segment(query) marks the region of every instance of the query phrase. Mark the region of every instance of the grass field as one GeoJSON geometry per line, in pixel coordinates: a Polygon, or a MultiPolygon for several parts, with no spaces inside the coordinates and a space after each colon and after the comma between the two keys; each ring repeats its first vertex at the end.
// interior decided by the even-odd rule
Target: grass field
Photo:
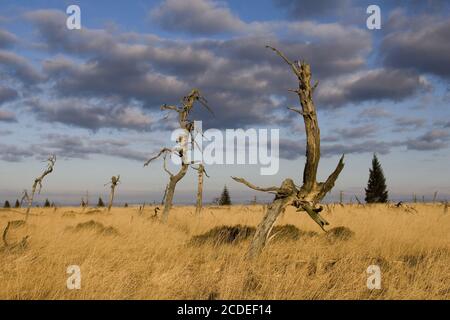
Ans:
{"type": "MultiPolygon", "coordinates": [[[[34,208],[27,225],[10,230],[7,241],[12,242],[26,235],[30,236],[27,248],[11,250],[0,249],[0,299],[450,299],[450,213],[444,213],[443,205],[415,204],[416,212],[407,212],[403,209],[382,205],[364,206],[349,205],[329,207],[323,214],[332,227],[345,226],[355,233],[349,240],[337,239],[325,235],[305,213],[297,213],[290,207],[278,221],[277,225],[293,225],[303,231],[313,231],[317,233],[286,234],[274,233],[260,258],[251,263],[243,258],[251,238],[229,244],[219,244],[213,241],[201,243],[191,241],[192,237],[206,232],[217,226],[238,224],[256,226],[263,216],[263,206],[206,207],[200,216],[195,216],[193,207],[175,207],[166,226],[153,219],[153,207],[147,207],[141,214],[137,208],[113,208],[110,214],[103,210],[72,208],[45,209],[34,208]],[[382,290],[369,290],[366,285],[368,265],[379,265],[382,273],[382,290]],[[69,290],[66,286],[68,265],[79,265],[81,269],[81,290],[69,290]]],[[[0,225],[3,231],[7,221],[23,219],[24,215],[15,209],[1,209],[0,214],[0,225]]]]}

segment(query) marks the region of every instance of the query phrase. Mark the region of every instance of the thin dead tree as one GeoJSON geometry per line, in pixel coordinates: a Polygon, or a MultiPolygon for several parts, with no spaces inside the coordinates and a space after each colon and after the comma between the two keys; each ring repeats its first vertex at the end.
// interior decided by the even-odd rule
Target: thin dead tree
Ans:
{"type": "Polygon", "coordinates": [[[111,181],[105,184],[104,186],[110,185],[111,190],[110,195],[110,197],[108,207],[108,211],[110,211],[113,204],[114,197],[115,193],[115,189],[120,182],[120,175],[116,176],[112,176],[111,181]]]}
{"type": "Polygon", "coordinates": [[[200,102],[209,112],[213,113],[207,104],[206,99],[201,96],[199,90],[193,89],[188,95],[183,98],[181,107],[173,106],[163,105],[160,110],[167,110],[176,112],[178,115],[178,122],[179,126],[184,132],[177,138],[178,146],[173,149],[167,148],[162,148],[158,154],[147,161],[143,166],[148,166],[152,161],[163,155],[165,172],[169,175],[169,182],[166,188],[164,199],[164,209],[162,215],[162,221],[165,222],[168,220],[169,213],[173,203],[173,199],[176,185],[186,174],[192,162],[188,160],[188,142],[190,136],[191,142],[191,150],[193,150],[195,139],[194,121],[189,119],[189,115],[193,108],[195,102],[200,102]],[[181,166],[179,171],[175,174],[168,170],[166,161],[167,159],[167,155],[171,155],[173,154],[179,157],[181,161],[181,166]]]}
{"type": "Polygon", "coordinates": [[[20,203],[21,208],[23,206],[23,202],[26,201],[27,204],[29,201],[29,196],[26,189],[23,192],[20,203]]]}
{"type": "Polygon", "coordinates": [[[37,177],[34,182],[32,186],[32,190],[31,195],[28,199],[28,207],[26,213],[25,221],[27,221],[32,205],[34,197],[36,190],[37,187],[39,187],[38,192],[39,195],[42,188],[42,183],[44,178],[49,174],[53,172],[54,166],[56,162],[56,157],[55,155],[51,155],[46,161],[48,162],[47,167],[41,176],[37,177]]]}
{"type": "Polygon", "coordinates": [[[203,164],[199,164],[197,168],[193,166],[191,167],[198,172],[198,187],[197,191],[196,208],[196,214],[200,214],[202,209],[203,197],[203,177],[204,175],[209,178],[209,177],[205,169],[203,164]]]}
{"type": "Polygon", "coordinates": [[[316,182],[317,171],[320,157],[320,133],[315,106],[313,100],[313,93],[318,84],[318,82],[311,86],[311,76],[310,65],[303,61],[299,62],[292,62],[281,52],[275,48],[267,46],[278,54],[291,68],[298,79],[298,89],[292,91],[298,95],[302,109],[288,108],[301,115],[304,122],[306,134],[306,161],[303,173],[303,184],[299,189],[295,184],[293,180],[288,178],[283,181],[280,187],[271,187],[265,188],[256,186],[242,178],[231,177],[236,181],[245,185],[254,190],[272,193],[276,195],[272,203],[268,207],[265,216],[258,226],[248,251],[247,258],[253,258],[258,256],[263,249],[266,243],[275,222],[280,214],[284,211],[287,206],[291,205],[297,208],[297,211],[305,211],[324,231],[324,226],[330,224],[319,214],[324,208],[318,204],[333,187],[337,178],[344,167],[343,156],[341,158],[337,166],[325,182],[316,182]]]}

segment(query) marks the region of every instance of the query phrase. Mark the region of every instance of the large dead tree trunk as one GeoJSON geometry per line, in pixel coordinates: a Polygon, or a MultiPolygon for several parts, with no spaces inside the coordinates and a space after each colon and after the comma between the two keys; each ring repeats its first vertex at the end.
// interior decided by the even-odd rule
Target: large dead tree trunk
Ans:
{"type": "Polygon", "coordinates": [[[105,185],[105,186],[109,184],[111,185],[111,189],[109,202],[108,207],[108,211],[110,211],[112,207],[115,193],[115,189],[120,182],[120,175],[116,176],[112,176],[111,180],[112,181],[106,184],[105,185]]]}
{"type": "Polygon", "coordinates": [[[184,130],[184,134],[180,135],[178,139],[179,147],[173,149],[167,148],[163,148],[156,156],[149,159],[143,166],[148,166],[150,162],[164,155],[164,169],[169,176],[169,182],[165,191],[164,204],[164,209],[161,218],[162,222],[166,222],[173,204],[173,199],[175,191],[176,185],[186,174],[190,165],[194,163],[188,159],[188,144],[189,136],[191,139],[191,145],[194,146],[194,121],[189,119],[189,115],[193,107],[195,102],[200,102],[208,111],[212,112],[208,105],[206,100],[202,97],[197,89],[193,89],[188,95],[183,98],[181,107],[164,105],[160,109],[165,110],[174,111],[178,113],[178,119],[179,127],[184,130]],[[178,173],[174,174],[167,169],[166,160],[167,154],[174,154],[180,158],[181,162],[181,167],[178,173]]]}
{"type": "Polygon", "coordinates": [[[202,209],[202,205],[203,201],[202,202],[203,196],[203,177],[205,174],[208,178],[209,177],[205,170],[204,166],[203,164],[199,164],[198,168],[193,168],[198,171],[198,186],[197,190],[196,209],[196,214],[200,214],[202,209]]]}
{"type": "Polygon", "coordinates": [[[29,198],[27,195],[28,201],[28,205],[26,213],[25,221],[27,221],[29,216],[30,211],[33,203],[33,201],[37,187],[39,187],[38,192],[39,193],[41,192],[43,179],[49,174],[52,172],[56,161],[56,157],[57,156],[53,155],[47,159],[48,164],[46,169],[42,174],[42,175],[35,179],[34,184],[33,182],[31,195],[29,198]]]}
{"type": "Polygon", "coordinates": [[[173,204],[173,199],[175,191],[176,185],[186,174],[188,170],[189,166],[187,164],[183,164],[179,172],[175,175],[171,174],[169,180],[167,191],[165,198],[164,209],[162,215],[162,222],[167,222],[169,214],[173,204]]]}
{"type": "Polygon", "coordinates": [[[325,182],[317,182],[316,179],[318,166],[320,158],[320,133],[315,106],[313,100],[313,93],[318,84],[311,86],[311,76],[310,65],[303,61],[293,63],[281,52],[275,48],[267,46],[278,54],[291,68],[298,79],[298,89],[292,91],[298,95],[301,107],[301,109],[289,108],[291,110],[301,115],[304,122],[306,134],[306,161],[303,173],[303,185],[299,190],[291,179],[285,179],[280,187],[261,188],[254,185],[241,178],[232,177],[236,181],[242,183],[255,190],[274,193],[276,198],[268,208],[264,218],[258,227],[247,254],[247,258],[253,258],[259,255],[263,249],[274,224],[280,214],[284,211],[287,206],[291,205],[297,208],[297,211],[304,211],[324,230],[324,226],[329,224],[320,214],[322,207],[318,205],[319,203],[332,188],[344,166],[343,160],[344,156],[342,156],[335,170],[328,178],[325,182]]]}

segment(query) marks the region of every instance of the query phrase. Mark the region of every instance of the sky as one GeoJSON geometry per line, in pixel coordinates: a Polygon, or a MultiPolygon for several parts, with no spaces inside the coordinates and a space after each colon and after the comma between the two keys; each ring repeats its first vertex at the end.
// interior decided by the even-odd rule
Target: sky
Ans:
{"type": "MultiPolygon", "coordinates": [[[[38,202],[48,198],[59,204],[77,204],[88,191],[92,203],[100,196],[106,199],[109,191],[104,185],[112,175],[120,174],[122,182],[116,190],[118,203],[160,202],[168,179],[160,159],[144,169],[143,163],[163,147],[174,145],[169,136],[176,125],[176,118],[160,110],[162,104],[180,105],[180,100],[193,88],[199,88],[215,115],[196,106],[192,117],[202,121],[204,129],[280,129],[280,169],[276,175],[264,176],[260,174],[260,165],[211,165],[206,167],[209,177],[205,181],[205,203],[217,197],[226,184],[233,202],[247,203],[256,196],[261,201],[271,200],[271,196],[251,190],[233,181],[230,176],[240,176],[260,186],[278,185],[288,176],[301,185],[305,154],[305,134],[302,117],[286,109],[300,104],[290,90],[298,84],[288,66],[265,45],[275,46],[293,61],[304,60],[310,63],[314,80],[320,81],[314,95],[322,141],[318,178],[323,181],[336,165],[341,155],[345,153],[345,167],[327,201],[336,201],[343,190],[346,202],[356,196],[363,199],[373,153],[377,153],[385,174],[391,200],[410,200],[413,194],[430,199],[437,190],[440,201],[450,198],[450,108],[450,2],[437,0],[412,1],[297,0],[220,1],[206,0],[127,1],[15,1],[1,0],[0,5],[0,201],[14,201],[42,172],[49,154],[57,155],[55,171],[46,178],[38,202]],[[66,8],[73,3],[81,8],[81,30],[68,30],[66,8]],[[373,3],[381,8],[381,30],[368,30],[366,8],[373,3]]],[[[175,203],[191,203],[195,201],[196,171],[191,170],[176,188],[175,203]]]]}

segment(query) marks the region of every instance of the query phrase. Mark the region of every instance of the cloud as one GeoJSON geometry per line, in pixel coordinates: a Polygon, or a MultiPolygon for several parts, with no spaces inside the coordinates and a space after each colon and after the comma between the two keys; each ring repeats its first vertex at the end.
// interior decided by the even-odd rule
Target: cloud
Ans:
{"type": "Polygon", "coordinates": [[[17,119],[15,114],[9,111],[5,110],[0,110],[0,122],[17,122],[17,119]]]}
{"type": "Polygon", "coordinates": [[[388,154],[392,147],[400,145],[398,142],[387,142],[372,140],[365,141],[352,144],[337,144],[323,145],[321,148],[321,152],[324,157],[328,157],[336,155],[347,154],[373,153],[375,152],[381,154],[388,154]]]}
{"type": "Polygon", "coordinates": [[[351,6],[352,2],[351,0],[335,0],[333,1],[325,0],[305,1],[297,0],[274,0],[275,4],[280,7],[285,8],[291,18],[292,17],[298,19],[308,18],[309,19],[322,16],[331,14],[336,15],[340,14],[351,6]]]}
{"type": "Polygon", "coordinates": [[[25,58],[24,58],[14,53],[4,50],[0,50],[0,70],[1,70],[14,79],[19,79],[23,83],[27,85],[35,84],[45,79],[25,58]]]}
{"type": "Polygon", "coordinates": [[[296,19],[330,18],[330,17],[346,19],[351,23],[363,23],[367,17],[366,8],[370,5],[375,4],[381,7],[382,12],[392,10],[395,8],[402,8],[410,14],[415,14],[419,12],[436,13],[448,11],[448,0],[429,0],[425,1],[421,0],[379,0],[375,1],[371,0],[317,0],[313,1],[307,0],[272,0],[277,6],[285,9],[289,17],[296,19]]]}
{"type": "Polygon", "coordinates": [[[430,131],[416,138],[408,140],[406,144],[408,150],[415,150],[422,151],[437,150],[444,149],[448,147],[448,143],[450,140],[450,133],[445,130],[439,130],[435,129],[430,131]]]}
{"type": "MultiPolygon", "coordinates": [[[[121,100],[125,103],[137,100],[146,109],[157,110],[162,103],[175,104],[193,87],[201,88],[203,94],[207,97],[217,116],[214,120],[208,117],[208,124],[219,128],[251,125],[259,123],[275,124],[273,114],[280,110],[271,97],[275,95],[287,95],[287,89],[295,85],[295,78],[281,59],[264,46],[269,43],[278,46],[292,59],[304,58],[311,62],[314,74],[319,79],[331,78],[338,74],[354,72],[364,66],[364,58],[371,48],[371,41],[366,31],[353,27],[345,28],[336,23],[293,22],[267,24],[267,28],[280,28],[280,24],[288,27],[289,31],[298,37],[297,41],[280,40],[274,35],[264,36],[250,35],[224,40],[200,39],[186,41],[162,39],[151,35],[115,33],[85,27],[79,32],[71,32],[60,26],[65,16],[62,12],[51,10],[37,10],[25,15],[34,24],[44,42],[43,47],[57,55],[43,62],[43,71],[47,76],[56,96],[79,98],[100,98],[113,97],[121,100]],[[327,31],[335,31],[335,37],[327,37],[327,31]],[[316,41],[310,41],[312,33],[316,41]]],[[[199,112],[194,115],[202,120],[209,116],[199,112]]],[[[293,96],[286,103],[295,101],[293,96]]]]}
{"type": "Polygon", "coordinates": [[[42,138],[47,142],[33,144],[25,148],[18,147],[14,145],[0,144],[0,160],[11,162],[19,162],[30,157],[45,157],[49,154],[55,154],[57,157],[67,159],[88,159],[92,156],[97,155],[103,155],[143,162],[147,160],[148,154],[136,150],[131,147],[129,142],[115,139],[93,139],[89,136],[74,136],[63,134],[48,134],[42,138]]]}
{"type": "Polygon", "coordinates": [[[113,34],[101,29],[91,29],[83,27],[81,30],[70,30],[65,27],[66,23],[67,15],[62,11],[50,9],[42,9],[24,13],[24,18],[32,23],[36,28],[41,41],[40,46],[45,48],[50,51],[60,51],[69,52],[75,55],[82,55],[86,53],[99,52],[106,53],[110,50],[116,48],[116,40],[113,34]]]}
{"type": "Polygon", "coordinates": [[[0,105],[6,102],[14,100],[17,98],[18,98],[18,92],[15,90],[11,88],[7,87],[0,87],[0,105]]]}
{"type": "MultiPolygon", "coordinates": [[[[447,78],[450,77],[450,31],[450,18],[442,19],[435,17],[422,17],[414,19],[408,16],[406,17],[409,28],[398,22],[399,26],[392,32],[387,34],[381,43],[380,52],[384,65],[394,68],[414,69],[420,72],[432,74],[447,78]]],[[[397,14],[396,19],[400,19],[397,14]]]]}
{"type": "Polygon", "coordinates": [[[17,37],[13,34],[5,30],[0,29],[0,48],[6,48],[11,46],[17,42],[18,41],[17,37]]]}
{"type": "Polygon", "coordinates": [[[148,155],[130,148],[129,142],[115,139],[92,139],[87,136],[73,136],[61,134],[51,134],[46,136],[48,142],[34,146],[35,148],[42,149],[41,153],[46,154],[53,153],[60,157],[69,158],[88,159],[93,155],[105,155],[139,161],[144,161],[147,159],[148,155]]]}
{"type": "Polygon", "coordinates": [[[12,145],[8,145],[0,143],[0,160],[6,161],[9,162],[17,162],[23,160],[23,158],[30,157],[34,155],[34,153],[27,148],[20,148],[16,146],[12,145]]]}
{"type": "Polygon", "coordinates": [[[380,101],[385,100],[400,101],[415,94],[421,90],[427,89],[429,85],[425,79],[413,72],[402,70],[380,69],[376,69],[361,72],[328,81],[319,86],[317,90],[318,101],[336,107],[350,103],[354,103],[366,101],[380,101]]]}
{"type": "MultiPolygon", "coordinates": [[[[321,146],[321,155],[324,157],[330,157],[345,154],[354,154],[371,153],[388,154],[393,147],[400,147],[404,145],[404,142],[398,141],[392,141],[388,142],[376,140],[365,140],[361,142],[349,143],[323,143],[321,146]]],[[[280,157],[289,160],[295,160],[305,155],[306,147],[305,140],[297,141],[286,139],[281,139],[279,144],[280,148],[280,157]]]]}
{"type": "Polygon", "coordinates": [[[370,137],[376,132],[378,128],[374,125],[364,125],[366,126],[362,126],[350,128],[346,128],[336,129],[335,132],[340,135],[342,139],[358,139],[370,137]]]}
{"type": "Polygon", "coordinates": [[[450,128],[450,120],[439,120],[434,122],[435,125],[440,127],[443,128],[450,128]]]}
{"type": "Polygon", "coordinates": [[[189,33],[195,35],[210,35],[224,33],[231,33],[240,31],[245,27],[245,23],[232,13],[228,7],[218,2],[209,0],[192,0],[188,1],[182,0],[165,0],[150,12],[151,19],[158,24],[165,30],[183,33],[189,33]]]}
{"type": "Polygon", "coordinates": [[[393,131],[398,132],[411,131],[419,129],[425,125],[426,121],[425,119],[421,118],[404,117],[400,117],[395,119],[394,123],[396,127],[393,131]]]}
{"type": "Polygon", "coordinates": [[[387,118],[392,116],[392,114],[388,111],[382,108],[374,107],[370,108],[368,108],[360,112],[358,116],[360,118],[374,119],[381,118],[387,118]]]}
{"type": "Polygon", "coordinates": [[[122,106],[120,102],[103,99],[98,102],[94,102],[84,99],[65,98],[47,101],[43,101],[38,99],[31,99],[26,102],[32,112],[37,116],[39,120],[50,122],[56,122],[92,130],[97,130],[103,128],[108,128],[140,130],[148,130],[152,124],[152,120],[148,115],[143,113],[139,108],[131,106],[122,106]]]}

